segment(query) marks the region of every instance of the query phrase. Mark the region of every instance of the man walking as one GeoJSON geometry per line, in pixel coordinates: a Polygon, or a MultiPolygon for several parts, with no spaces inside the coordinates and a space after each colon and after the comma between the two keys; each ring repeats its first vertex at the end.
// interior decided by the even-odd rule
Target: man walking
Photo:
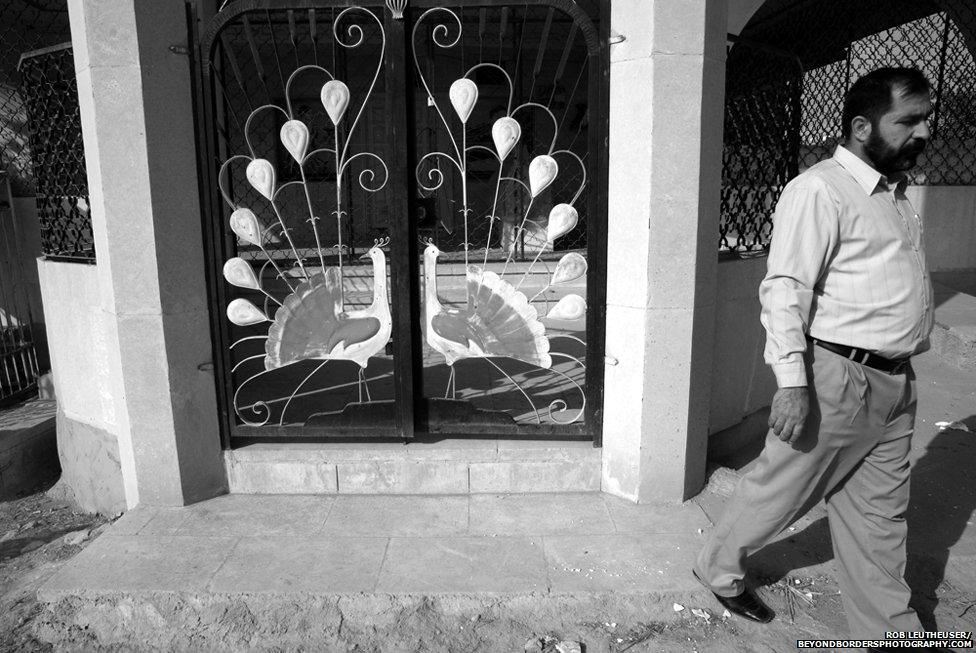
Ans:
{"type": "Polygon", "coordinates": [[[851,86],[843,102],[843,143],[831,158],[815,165],[787,184],[776,207],[767,274],[760,287],[761,320],[767,332],[765,356],[777,379],[765,448],[755,468],[743,477],[723,515],[697,558],[693,573],[731,611],[757,621],[768,622],[774,615],[743,582],[745,557],[765,545],[819,501],[825,499],[843,599],[853,637],[883,637],[885,631],[922,631],[916,612],[907,605],[911,593],[904,579],[906,527],[904,518],[909,496],[909,458],[917,398],[910,357],[927,349],[933,310],[932,292],[922,244],[922,222],[905,195],[905,172],[912,168],[931,135],[926,122],[932,110],[929,81],[916,69],[884,68],[868,73],[851,86]]]}

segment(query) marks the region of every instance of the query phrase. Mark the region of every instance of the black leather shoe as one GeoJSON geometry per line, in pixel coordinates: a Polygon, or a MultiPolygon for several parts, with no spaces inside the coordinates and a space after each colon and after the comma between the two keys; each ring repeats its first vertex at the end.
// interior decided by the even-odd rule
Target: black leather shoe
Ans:
{"type": "Polygon", "coordinates": [[[775,613],[767,606],[763,603],[755,593],[747,588],[743,592],[736,596],[732,597],[725,597],[714,594],[721,604],[731,612],[750,620],[762,623],[767,623],[773,620],[775,613]]]}

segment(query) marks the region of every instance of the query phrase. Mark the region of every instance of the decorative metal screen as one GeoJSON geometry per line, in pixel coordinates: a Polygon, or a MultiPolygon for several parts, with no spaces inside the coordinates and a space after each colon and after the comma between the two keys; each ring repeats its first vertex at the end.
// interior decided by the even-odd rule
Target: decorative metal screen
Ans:
{"type": "Polygon", "coordinates": [[[38,216],[40,221],[42,248],[45,255],[52,258],[94,262],[95,255],[88,201],[87,181],[73,53],[69,44],[25,54],[20,62],[21,90],[25,105],[31,151],[38,216]]]}
{"type": "Polygon", "coordinates": [[[21,57],[24,53],[60,44],[71,39],[67,5],[67,0],[4,0],[0,5],[0,169],[10,173],[10,182],[14,196],[21,197],[33,195],[33,176],[28,139],[27,121],[23,98],[20,92],[20,77],[17,67],[21,57]]]}
{"type": "Polygon", "coordinates": [[[769,0],[730,47],[728,59],[720,251],[761,252],[769,245],[772,210],[786,180],[832,154],[840,138],[842,99],[850,84],[862,75],[881,66],[914,66],[923,71],[932,83],[936,110],[931,120],[932,140],[911,176],[912,183],[923,185],[976,185],[976,6],[957,0],[936,3],[895,0],[804,2],[769,0]],[[802,81],[789,69],[792,56],[802,70],[802,81]]]}
{"type": "Polygon", "coordinates": [[[240,437],[411,437],[412,433],[598,437],[602,382],[603,242],[605,207],[604,91],[608,70],[600,37],[588,14],[571,0],[445,2],[410,0],[399,19],[385,3],[302,2],[294,9],[283,3],[240,0],[221,11],[202,40],[201,58],[211,226],[216,332],[227,432],[240,437]]]}

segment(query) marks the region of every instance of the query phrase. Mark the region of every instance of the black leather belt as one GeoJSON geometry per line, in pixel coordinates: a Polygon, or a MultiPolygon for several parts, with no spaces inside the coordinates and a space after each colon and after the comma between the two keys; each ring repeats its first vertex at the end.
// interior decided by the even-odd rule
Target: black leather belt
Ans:
{"type": "Polygon", "coordinates": [[[828,342],[807,335],[807,339],[816,345],[822,348],[866,366],[883,371],[892,375],[906,372],[910,362],[910,358],[892,359],[885,358],[866,350],[845,345],[828,342]]]}

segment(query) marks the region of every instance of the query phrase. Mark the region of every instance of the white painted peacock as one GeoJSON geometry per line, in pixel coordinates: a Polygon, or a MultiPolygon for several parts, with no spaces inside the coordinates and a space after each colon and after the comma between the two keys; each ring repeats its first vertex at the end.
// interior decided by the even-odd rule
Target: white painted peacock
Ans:
{"type": "MultiPolygon", "coordinates": [[[[450,372],[445,398],[456,398],[456,362],[465,359],[485,359],[511,382],[528,399],[525,390],[492,359],[513,359],[559,376],[578,389],[585,405],[585,394],[579,384],[562,371],[554,369],[553,357],[567,359],[582,368],[586,367],[575,357],[551,350],[550,341],[556,337],[577,338],[565,334],[548,335],[546,322],[577,323],[585,317],[587,303],[579,294],[567,293],[550,309],[548,293],[553,286],[569,283],[586,275],[586,258],[572,251],[560,259],[546,286],[530,297],[520,290],[539,264],[542,254],[553,249],[554,242],[574,229],[580,217],[574,205],[586,185],[586,168],[579,156],[567,149],[555,150],[559,126],[549,107],[530,101],[513,108],[514,87],[511,76],[500,65],[479,62],[451,84],[447,95],[460,126],[460,140],[440,107],[416,55],[418,29],[427,17],[439,12],[453,21],[459,35],[450,41],[448,24],[436,24],[431,39],[436,46],[449,49],[460,41],[462,26],[455,12],[439,7],[426,11],[416,22],[413,35],[416,71],[431,105],[450,139],[451,150],[430,152],[421,157],[416,168],[417,182],[425,193],[434,194],[445,186],[445,176],[438,165],[444,161],[459,172],[463,249],[465,302],[459,306],[445,305],[438,295],[438,259],[443,254],[431,238],[423,251],[424,302],[426,341],[431,348],[443,355],[450,372]],[[515,264],[517,243],[526,231],[534,203],[559,175],[558,156],[574,160],[582,169],[582,182],[570,201],[552,206],[545,225],[534,225],[546,238],[528,267],[515,264]],[[470,158],[473,152],[490,157],[496,164],[493,201],[487,220],[487,235],[479,263],[471,263],[471,230],[469,193],[472,177],[469,173],[470,158]],[[474,80],[477,71],[498,73],[506,80],[509,92],[507,112],[490,123],[491,144],[469,144],[469,121],[479,100],[479,87],[474,80]],[[537,110],[552,121],[554,134],[547,150],[532,157],[522,180],[510,156],[519,144],[523,133],[520,113],[537,110]],[[516,218],[501,254],[505,260],[489,262],[495,223],[500,222],[499,189],[504,182],[526,193],[528,202],[520,218],[516,218]],[[540,315],[539,297],[547,310],[540,315]]],[[[566,410],[566,402],[560,399],[550,403],[549,414],[553,422],[566,423],[582,419],[583,407],[569,420],[556,419],[555,414],[566,410]]],[[[532,404],[537,423],[540,414],[532,404]]]]}
{"type": "MultiPolygon", "coordinates": [[[[222,166],[219,177],[221,192],[233,211],[229,223],[240,242],[259,249],[259,270],[239,256],[226,261],[223,274],[229,284],[263,295],[263,309],[244,296],[232,300],[227,307],[228,320],[241,327],[270,323],[266,336],[241,337],[231,348],[249,340],[264,339],[264,352],[239,361],[233,371],[248,361],[262,359],[264,368],[238,385],[233,400],[238,417],[249,426],[267,425],[272,413],[271,404],[283,402],[278,425],[284,425],[287,408],[302,388],[328,361],[345,360],[358,364],[359,401],[372,401],[364,371],[371,359],[382,352],[391,338],[392,320],[389,305],[385,248],[390,244],[389,238],[377,239],[363,258],[372,261],[372,301],[364,308],[352,311],[346,301],[348,266],[343,266],[348,244],[343,242],[344,195],[344,178],[350,163],[357,159],[373,162],[358,175],[359,185],[364,192],[375,193],[386,185],[389,174],[384,160],[371,152],[350,153],[349,146],[381,71],[382,49],[375,76],[351,125],[344,125],[351,98],[350,89],[320,65],[305,65],[293,70],[285,85],[285,108],[271,103],[252,110],[243,131],[250,155],[233,155],[222,166]],[[296,77],[311,73],[327,78],[318,91],[321,104],[331,123],[331,147],[310,148],[313,139],[308,125],[296,117],[288,91],[296,77]],[[256,116],[267,111],[285,117],[277,136],[296,166],[300,178],[279,184],[275,167],[268,159],[257,156],[249,129],[256,116]],[[254,380],[297,363],[310,360],[322,362],[285,396],[259,400],[246,407],[261,420],[246,419],[237,401],[242,389],[254,380]],[[334,166],[334,206],[336,245],[327,245],[314,206],[325,198],[313,197],[317,188],[305,173],[311,158],[329,154],[334,166]],[[275,217],[271,224],[264,225],[252,208],[234,203],[228,188],[228,166],[247,160],[245,176],[248,184],[263,198],[261,209],[275,217]],[[311,225],[315,248],[299,249],[291,232],[304,221],[311,225]],[[287,189],[303,198],[298,203],[308,214],[293,216],[296,203],[283,203],[281,193],[287,189]],[[294,261],[293,268],[284,269],[279,252],[267,249],[279,237],[286,258],[294,261]],[[266,284],[263,272],[269,267],[274,271],[270,282],[266,284]],[[336,265],[327,265],[326,258],[334,254],[336,265]],[[272,319],[268,308],[277,305],[272,319]]],[[[356,47],[362,40],[345,45],[336,27],[351,10],[361,12],[383,27],[373,12],[355,7],[340,12],[333,25],[334,37],[345,47],[356,47]]],[[[362,29],[355,26],[348,31],[362,37],[362,29]]]]}

